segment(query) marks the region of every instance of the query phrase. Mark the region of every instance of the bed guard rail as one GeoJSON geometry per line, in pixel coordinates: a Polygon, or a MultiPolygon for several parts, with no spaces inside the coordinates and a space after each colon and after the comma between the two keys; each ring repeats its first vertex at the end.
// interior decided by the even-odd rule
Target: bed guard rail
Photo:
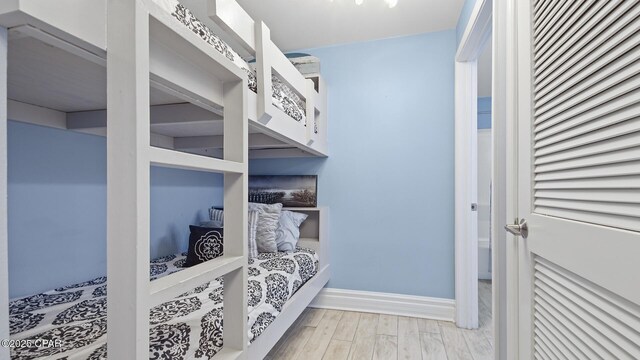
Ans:
{"type": "Polygon", "coordinates": [[[322,138],[326,133],[326,91],[323,85],[316,91],[313,81],[304,77],[272,41],[269,28],[262,22],[256,22],[251,17],[235,0],[208,0],[208,16],[232,36],[235,41],[256,58],[256,67],[258,86],[258,99],[257,113],[259,122],[288,137],[317,152],[326,154],[326,141],[322,138]],[[271,122],[277,111],[276,107],[272,105],[272,77],[273,72],[306,102],[306,126],[302,123],[297,126],[292,126],[290,117],[286,116],[286,123],[278,124],[271,122]]]}
{"type": "MultiPolygon", "coordinates": [[[[107,263],[107,330],[109,359],[145,359],[149,357],[149,309],[219,276],[224,276],[224,347],[214,358],[222,360],[247,359],[247,231],[248,135],[246,75],[220,54],[202,46],[202,42],[179,24],[173,22],[150,1],[108,0],[107,5],[107,263]],[[150,166],[158,166],[221,173],[224,177],[225,232],[223,242],[225,255],[151,282],[149,278],[150,218],[150,166]],[[165,57],[169,53],[179,53],[193,64],[205,66],[220,84],[224,119],[224,158],[216,159],[178,151],[153,147],[150,142],[150,87],[153,64],[166,64],[174,57],[165,57]],[[152,43],[159,43],[165,51],[153,51],[152,43]]],[[[196,87],[187,85],[193,78],[187,70],[160,73],[163,86],[177,93],[196,87]]],[[[201,93],[199,98],[207,98],[207,93],[201,93]]]]}

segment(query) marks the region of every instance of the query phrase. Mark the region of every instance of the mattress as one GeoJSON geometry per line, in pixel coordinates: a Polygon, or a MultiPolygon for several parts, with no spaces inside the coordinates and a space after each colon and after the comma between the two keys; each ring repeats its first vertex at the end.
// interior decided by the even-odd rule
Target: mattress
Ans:
{"type": "MultiPolygon", "coordinates": [[[[106,277],[100,277],[92,280],[52,290],[41,294],[15,299],[10,302],[10,331],[12,340],[27,340],[46,339],[62,347],[24,347],[11,349],[11,358],[15,360],[36,359],[106,359],[107,293],[106,277]]],[[[149,359],[165,359],[210,358],[222,348],[223,278],[217,278],[177,297],[173,300],[154,307],[150,312],[150,342],[149,359]]],[[[263,253],[254,259],[249,259],[248,274],[248,335],[250,343],[254,341],[280,313],[285,302],[307,281],[318,272],[318,256],[313,250],[298,247],[293,253],[263,253]]],[[[150,263],[150,279],[156,279],[182,270],[186,259],[186,253],[162,257],[150,263]]]]}
{"type": "MultiPolygon", "coordinates": [[[[195,17],[191,11],[182,5],[176,0],[154,0],[159,6],[169,13],[181,23],[191,30],[218,51],[247,73],[248,77],[248,86],[251,91],[257,92],[257,86],[256,73],[255,69],[239,56],[234,50],[203,23],[195,17]]],[[[306,125],[306,106],[304,101],[287,85],[279,78],[273,74],[272,79],[272,104],[297,121],[302,122],[306,125]]]]}

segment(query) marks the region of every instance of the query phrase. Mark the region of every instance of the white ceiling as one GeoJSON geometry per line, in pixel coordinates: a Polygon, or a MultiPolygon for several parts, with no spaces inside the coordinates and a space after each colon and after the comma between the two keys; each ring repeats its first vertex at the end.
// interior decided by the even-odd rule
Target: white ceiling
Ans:
{"type": "MultiPolygon", "coordinates": [[[[363,5],[356,5],[355,0],[237,0],[255,20],[263,20],[271,30],[273,40],[284,52],[288,51],[379,39],[436,31],[455,28],[463,0],[398,0],[398,5],[390,9],[384,0],[363,0],[363,5]]],[[[203,20],[205,16],[199,10],[204,7],[205,0],[180,0],[203,20]]]]}

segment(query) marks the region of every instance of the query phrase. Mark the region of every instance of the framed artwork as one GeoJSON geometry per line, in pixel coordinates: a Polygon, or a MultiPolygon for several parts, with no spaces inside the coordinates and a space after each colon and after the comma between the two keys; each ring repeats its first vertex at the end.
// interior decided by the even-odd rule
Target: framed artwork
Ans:
{"type": "Polygon", "coordinates": [[[284,176],[249,176],[249,202],[272,204],[277,203],[282,203],[284,207],[317,207],[317,175],[286,175],[284,176]]]}

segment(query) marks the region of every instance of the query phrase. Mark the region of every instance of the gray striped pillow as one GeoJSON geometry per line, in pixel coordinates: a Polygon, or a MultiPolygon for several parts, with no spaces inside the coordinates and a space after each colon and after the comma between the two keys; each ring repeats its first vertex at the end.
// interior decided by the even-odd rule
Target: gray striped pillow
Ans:
{"type": "Polygon", "coordinates": [[[258,251],[256,239],[256,233],[259,216],[259,211],[249,211],[248,214],[248,254],[249,258],[254,258],[258,256],[258,251]]]}
{"type": "Polygon", "coordinates": [[[209,209],[210,220],[215,221],[224,222],[224,211],[221,209],[217,209],[213,207],[209,209]]]}
{"type": "MultiPolygon", "coordinates": [[[[258,225],[260,211],[253,210],[248,212],[248,237],[248,254],[249,258],[254,258],[258,256],[258,249],[256,239],[257,223],[258,225]]],[[[202,223],[201,226],[218,227],[223,228],[224,211],[219,209],[211,208],[209,211],[211,220],[207,222],[202,223]],[[214,223],[217,226],[213,226],[214,223]]]]}
{"type": "Polygon", "coordinates": [[[276,232],[281,212],[282,205],[281,203],[273,204],[267,204],[249,203],[248,206],[249,210],[261,211],[260,212],[256,233],[256,241],[259,253],[272,252],[277,252],[278,250],[276,240],[276,232]]]}

